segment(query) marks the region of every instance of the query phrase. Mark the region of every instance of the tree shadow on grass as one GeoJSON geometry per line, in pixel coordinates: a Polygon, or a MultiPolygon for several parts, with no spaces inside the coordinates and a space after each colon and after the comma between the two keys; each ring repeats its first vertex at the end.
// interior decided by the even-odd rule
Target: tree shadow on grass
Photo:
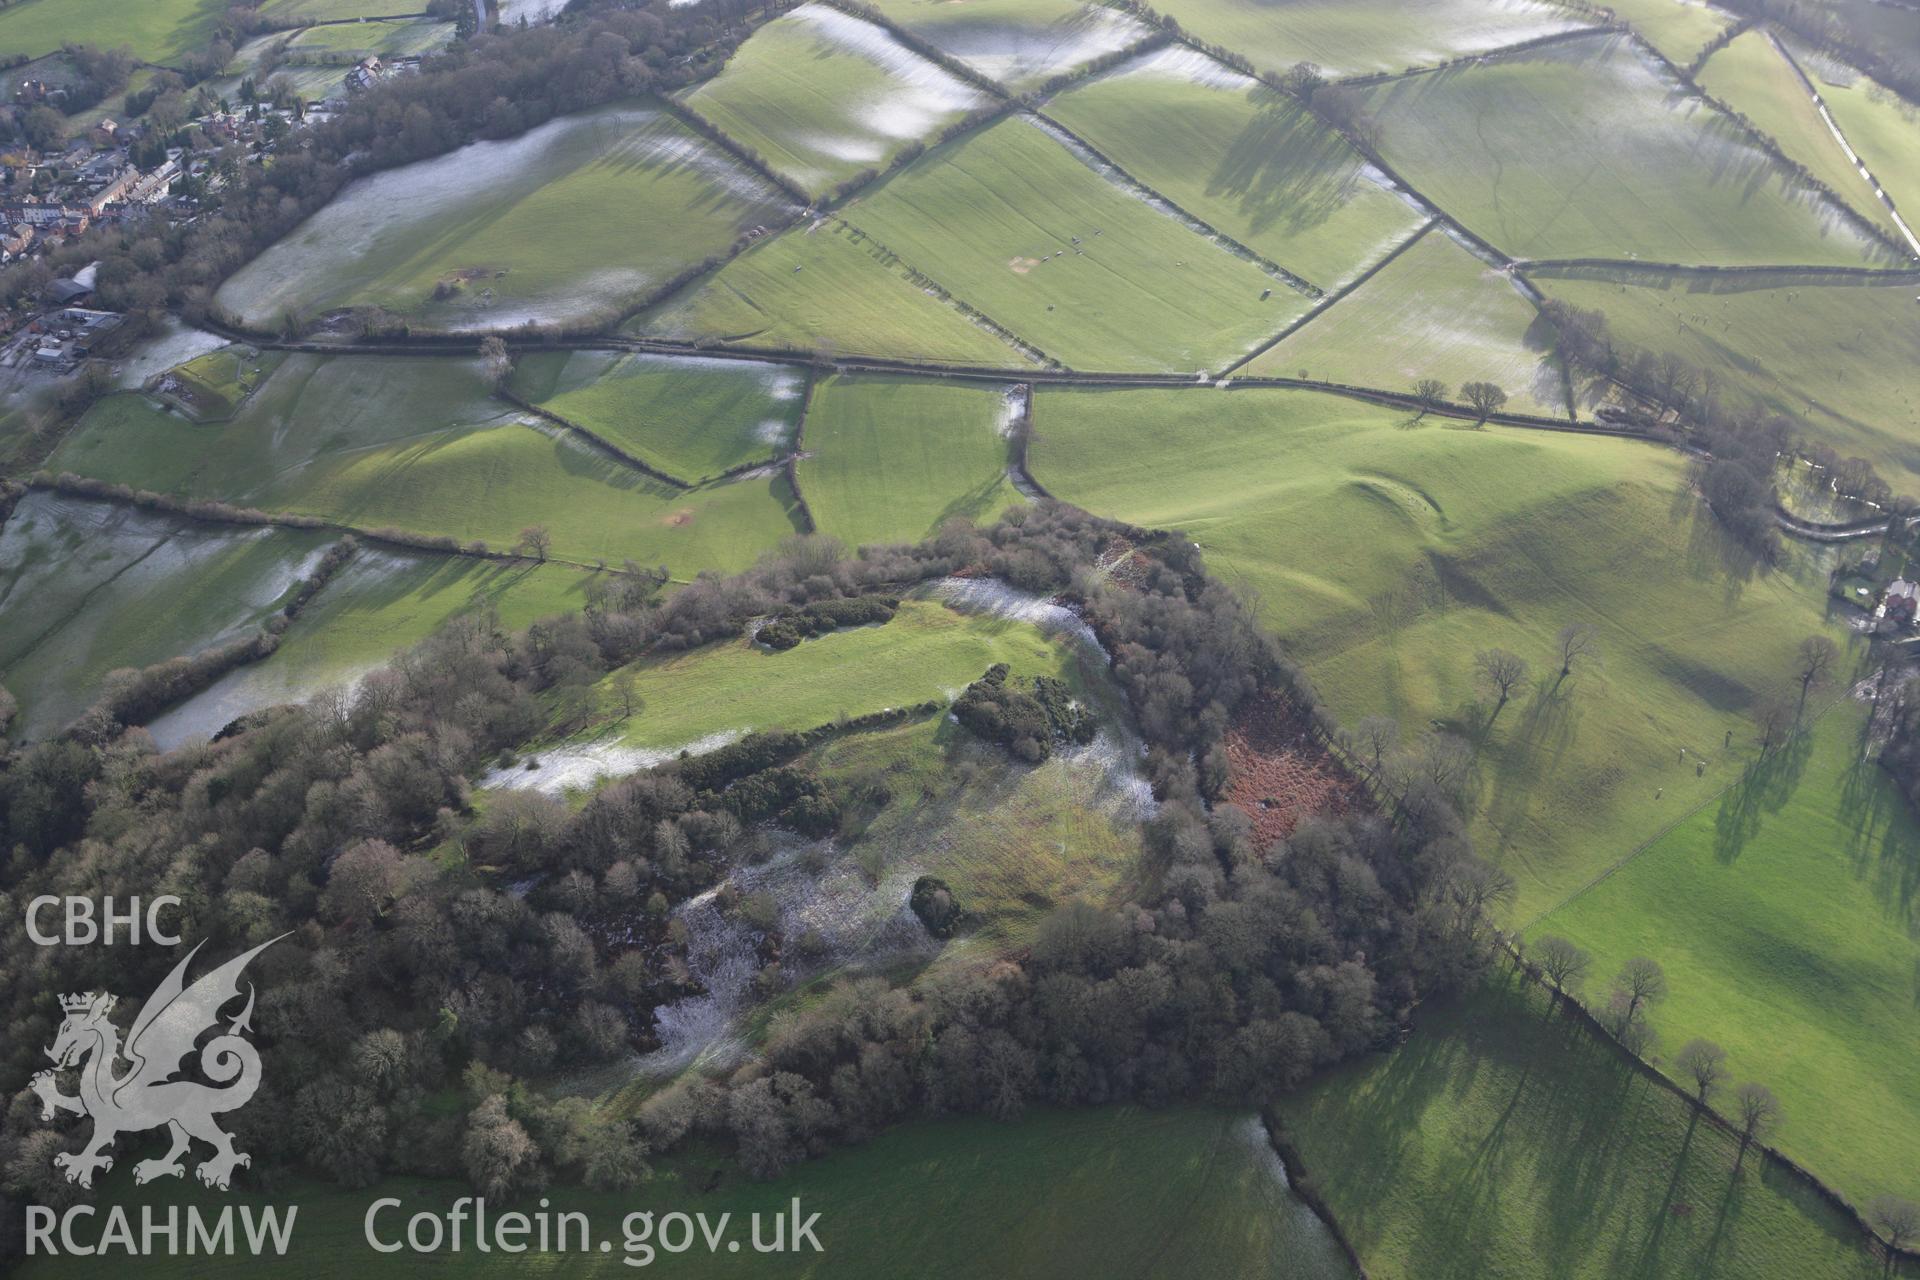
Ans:
{"type": "Polygon", "coordinates": [[[1500,738],[1484,744],[1492,750],[1482,754],[1490,780],[1485,806],[1486,819],[1497,829],[1505,831],[1525,816],[1537,787],[1554,776],[1577,735],[1580,718],[1577,704],[1578,676],[1559,682],[1556,673],[1540,677],[1524,704],[1517,697],[1502,713],[1501,720],[1506,726],[1500,738]]]}
{"type": "Polygon", "coordinates": [[[1723,796],[1715,818],[1714,852],[1721,864],[1733,863],[1756,834],[1768,814],[1778,812],[1791,798],[1805,771],[1813,746],[1812,731],[1800,730],[1783,743],[1748,764],[1741,777],[1723,796]]]}

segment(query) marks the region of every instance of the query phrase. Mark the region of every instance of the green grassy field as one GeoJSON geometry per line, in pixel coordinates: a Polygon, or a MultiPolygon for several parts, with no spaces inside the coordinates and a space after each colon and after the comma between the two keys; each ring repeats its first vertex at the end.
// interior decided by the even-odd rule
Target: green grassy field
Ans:
{"type": "Polygon", "coordinates": [[[804,374],[793,367],[752,362],[655,357],[615,352],[576,351],[533,354],[518,361],[512,389],[531,402],[593,432],[675,477],[695,483],[745,463],[779,455],[791,449],[804,404],[804,374]]]}
{"type": "Polygon", "coordinates": [[[454,24],[413,21],[390,21],[386,22],[361,22],[310,27],[296,35],[285,47],[288,61],[352,63],[372,54],[387,58],[418,57],[437,50],[451,42],[455,33],[454,24]]]}
{"type": "Polygon", "coordinates": [[[503,328],[527,322],[574,326],[604,324],[682,270],[724,251],[749,228],[780,222],[789,208],[769,186],[654,106],[624,104],[561,118],[507,141],[474,143],[457,151],[360,180],[223,284],[217,303],[251,326],[278,327],[288,313],[309,321],[338,308],[379,307],[436,329],[503,328]],[[650,227],[645,237],[631,233],[637,221],[650,227]]]}
{"type": "Polygon", "coordinates": [[[164,387],[165,395],[201,423],[231,418],[245,400],[280,363],[282,353],[227,345],[195,357],[171,369],[169,384],[164,387]]]}
{"type": "Polygon", "coordinates": [[[1866,77],[1850,73],[1825,59],[1802,57],[1802,66],[1807,70],[1844,135],[1902,211],[1911,229],[1920,211],[1920,109],[1866,77]]]}
{"type": "Polygon", "coordinates": [[[563,565],[502,564],[454,556],[401,553],[364,546],[304,609],[270,658],[238,669],[147,724],[162,749],[210,736],[236,717],[266,706],[301,701],[326,688],[350,684],[455,616],[491,607],[505,627],[519,630],[542,616],[581,609],[590,572],[563,565]]]}
{"type": "MultiPolygon", "coordinates": [[[[214,1256],[144,1261],[140,1274],[152,1277],[298,1277],[446,1275],[619,1275],[636,1273],[622,1261],[623,1220],[631,1212],[731,1214],[735,1238],[748,1240],[750,1214],[783,1215],[798,1196],[825,1251],[791,1254],[657,1252],[653,1265],[677,1275],[724,1277],[801,1276],[900,1277],[1034,1276],[1075,1274],[1176,1278],[1203,1275],[1329,1280],[1349,1274],[1318,1221],[1286,1192],[1254,1116],[1192,1107],[1154,1111],[1116,1108],[1067,1113],[1037,1112],[1015,1125],[961,1118],[905,1126],[766,1183],[747,1182],[717,1158],[678,1159],[631,1193],[554,1192],[552,1211],[582,1211],[615,1249],[607,1254],[376,1255],[366,1244],[362,1222],[373,1199],[395,1195],[406,1203],[391,1220],[401,1232],[410,1213],[445,1208],[468,1191],[451,1183],[399,1178],[359,1192],[307,1182],[270,1195],[247,1192],[218,1197],[170,1180],[137,1192],[115,1175],[116,1199],[300,1205],[292,1249],[284,1261],[214,1256]]],[[[23,1280],[96,1274],[95,1259],[33,1261],[18,1271],[23,1280]]]]}
{"type": "Polygon", "coordinates": [[[99,402],[56,452],[49,467],[178,494],[336,520],[363,528],[390,528],[510,548],[529,524],[547,527],[556,557],[584,561],[634,559],[688,577],[703,569],[740,569],[796,527],[792,495],[783,477],[749,479],[686,491],[669,488],[558,428],[548,428],[486,395],[471,361],[431,358],[293,356],[230,423],[204,428],[160,411],[142,396],[118,395],[99,402]]]}
{"type": "Polygon", "coordinates": [[[1259,70],[1283,72],[1298,61],[1311,61],[1334,77],[1395,70],[1438,62],[1592,24],[1579,14],[1533,0],[1168,0],[1157,7],[1205,41],[1219,44],[1248,58],[1259,70]]]}
{"type": "Polygon", "coordinates": [[[1558,904],[1610,863],[1734,779],[1755,752],[1748,708],[1786,685],[1798,641],[1822,629],[1823,572],[1803,565],[1758,574],[1683,485],[1686,461],[1674,452],[1626,441],[1512,429],[1410,428],[1410,416],[1311,391],[1039,391],[1029,460],[1039,482],[1063,499],[1104,515],[1185,532],[1201,545],[1211,569],[1249,597],[1343,722],[1389,713],[1410,737],[1433,725],[1478,744],[1467,804],[1476,845],[1515,874],[1519,921],[1558,904]],[[1533,676],[1492,727],[1472,674],[1473,654],[1485,647],[1507,648],[1532,664],[1533,676]],[[1555,684],[1554,637],[1577,621],[1596,627],[1604,665],[1555,684]]]}
{"type": "Polygon", "coordinates": [[[1767,1083],[1783,1101],[1777,1144],[1860,1204],[1883,1192],[1920,1196],[1920,1173],[1909,1156],[1920,1136],[1920,1099],[1904,1084],[1920,1042],[1913,1009],[1920,998],[1920,828],[1864,741],[1865,708],[1845,699],[1819,718],[1812,730],[1746,770],[1731,788],[1601,884],[1541,919],[1529,932],[1567,935],[1595,954],[1590,1001],[1605,1001],[1604,982],[1629,956],[1647,954],[1664,965],[1672,993],[1653,1016],[1668,1055],[1696,1034],[1725,1045],[1735,1073],[1767,1083]]]}
{"type": "Polygon", "coordinates": [[[990,96],[904,46],[882,28],[820,4],[807,4],[760,28],[737,51],[720,74],[688,93],[685,103],[735,139],[763,155],[774,169],[816,196],[867,168],[882,168],[909,142],[925,139],[964,113],[993,101],[990,96]]]}
{"type": "Polygon", "coordinates": [[[1016,367],[1031,362],[1018,350],[910,280],[898,259],[866,235],[837,220],[791,230],[752,248],[719,270],[629,323],[628,331],[659,337],[820,353],[897,357],[993,367],[1016,367]]]}
{"type": "Polygon", "coordinates": [[[1067,148],[1026,119],[1012,118],[927,155],[848,209],[849,220],[964,300],[1071,368],[1189,371],[1222,366],[1283,327],[1308,302],[1251,263],[1206,240],[1088,167],[1067,148]]]}
{"type": "Polygon", "coordinates": [[[1398,1050],[1334,1072],[1277,1107],[1310,1177],[1354,1241],[1370,1274],[1394,1280],[1504,1280],[1521,1277],[1695,1277],[1872,1280],[1884,1270],[1855,1226],[1788,1175],[1751,1154],[1735,1173],[1736,1143],[1671,1093],[1637,1073],[1572,1022],[1549,1015],[1545,996],[1501,972],[1470,998],[1420,1010],[1414,1035],[1398,1050]]]}
{"type": "MultiPolygon", "coordinates": [[[[721,730],[798,730],[883,709],[952,697],[996,662],[1007,662],[1017,674],[1079,679],[1073,653],[1024,622],[960,614],[932,600],[906,600],[894,620],[882,626],[845,629],[805,641],[791,650],[775,652],[741,638],[640,662],[632,668],[640,710],[619,722],[619,740],[635,748],[676,748],[721,730]]],[[[600,685],[599,700],[604,714],[613,715],[617,702],[612,676],[600,685]]]]}
{"type": "Polygon", "coordinates": [[[1374,263],[1418,227],[1421,215],[1395,193],[1366,176],[1365,161],[1347,143],[1290,98],[1223,67],[1182,46],[1172,46],[1085,82],[1048,103],[1044,109],[1135,177],[1212,226],[1322,288],[1336,288],[1374,263]]]}
{"type": "Polygon", "coordinates": [[[1568,389],[1564,370],[1552,352],[1552,329],[1503,273],[1485,263],[1437,228],[1352,292],[1241,370],[1248,376],[1301,376],[1405,392],[1420,378],[1435,377],[1448,385],[1447,399],[1464,404],[1460,389],[1468,381],[1492,381],[1509,392],[1508,410],[1564,418],[1568,415],[1568,389]]]}
{"type": "Polygon", "coordinates": [[[1020,92],[1035,88],[1049,78],[1075,69],[1098,57],[1130,46],[1151,35],[1151,28],[1119,10],[1083,0],[966,0],[958,5],[947,0],[881,0],[875,5],[889,20],[998,83],[1020,92]]]}
{"type": "Polygon", "coordinates": [[[219,0],[89,0],[88,4],[67,0],[20,0],[0,10],[0,54],[24,53],[36,57],[56,51],[66,43],[127,46],[143,61],[174,62],[208,44],[227,6],[219,0]]]}
{"type": "Polygon", "coordinates": [[[405,11],[406,5],[396,6],[396,0],[266,0],[259,7],[263,14],[275,19],[293,22],[325,22],[384,16],[405,11]]]}
{"type": "Polygon", "coordinates": [[[1596,257],[1714,265],[1799,264],[1869,265],[1890,263],[1892,253],[1853,228],[1834,207],[1779,168],[1732,119],[1693,98],[1677,94],[1650,58],[1624,37],[1604,34],[1489,60],[1481,65],[1341,93],[1378,120],[1385,159],[1445,210],[1506,253],[1524,258],[1596,257]]]}
{"type": "Polygon", "coordinates": [[[932,534],[948,518],[963,517],[984,525],[1021,500],[1006,477],[1009,457],[1007,388],[961,385],[904,378],[835,376],[816,387],[808,412],[805,459],[798,466],[798,482],[822,531],[838,536],[849,545],[917,541],[932,534]]]}
{"type": "Polygon", "coordinates": [[[207,649],[256,630],[283,603],[288,591],[331,539],[320,533],[201,526],[116,505],[34,493],[22,500],[0,535],[0,680],[21,703],[17,732],[32,739],[53,736],[99,697],[101,676],[119,668],[142,667],[207,649]]]}
{"type": "Polygon", "coordinates": [[[1686,67],[1710,41],[1737,20],[1737,16],[1699,0],[1611,0],[1607,7],[1628,23],[1663,55],[1678,66],[1686,67]]]}
{"type": "Polygon", "coordinates": [[[1867,287],[1812,283],[1789,276],[1732,279],[1644,276],[1610,278],[1591,272],[1588,279],[1535,275],[1535,283],[1550,297],[1606,313],[1614,336],[1636,347],[1673,354],[1716,373],[1726,391],[1758,399],[1767,411],[1788,415],[1811,436],[1875,463],[1895,489],[1910,488],[1920,473],[1920,391],[1911,375],[1916,344],[1920,344],[1920,311],[1913,284],[1867,287]]]}
{"type": "Polygon", "coordinates": [[[1762,29],[1749,30],[1712,55],[1697,79],[1704,90],[1746,116],[1781,147],[1782,151],[1839,194],[1855,210],[1891,234],[1896,231],[1886,209],[1835,139],[1790,64],[1782,57],[1762,29]]]}

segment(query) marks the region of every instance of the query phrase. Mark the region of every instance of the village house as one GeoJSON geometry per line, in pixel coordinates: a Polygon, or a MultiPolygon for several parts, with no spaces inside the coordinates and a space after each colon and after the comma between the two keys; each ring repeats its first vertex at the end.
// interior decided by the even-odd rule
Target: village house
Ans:
{"type": "Polygon", "coordinates": [[[1912,626],[1920,607],[1920,584],[1900,577],[1889,584],[1874,615],[1885,629],[1898,629],[1912,626]]]}

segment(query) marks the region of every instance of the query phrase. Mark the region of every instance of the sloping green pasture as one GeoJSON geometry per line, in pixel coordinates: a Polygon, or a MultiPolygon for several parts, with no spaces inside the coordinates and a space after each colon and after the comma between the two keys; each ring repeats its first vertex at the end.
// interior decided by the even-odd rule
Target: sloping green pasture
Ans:
{"type": "Polygon", "coordinates": [[[1566,375],[1553,350],[1552,329],[1504,273],[1486,264],[1437,228],[1347,295],[1241,370],[1249,376],[1304,376],[1407,393],[1417,380],[1433,376],[1448,386],[1447,400],[1464,404],[1461,387],[1469,381],[1492,381],[1509,392],[1508,410],[1564,418],[1569,413],[1566,375]]]}
{"type": "Polygon", "coordinates": [[[1395,1052],[1337,1070],[1278,1105],[1288,1135],[1301,1152],[1310,1177],[1356,1245],[1371,1274],[1405,1280],[1468,1280],[1552,1276],[1573,1280],[1679,1276],[1736,1280],[1875,1280],[1883,1271],[1858,1229],[1802,1184],[1750,1154],[1736,1173],[1737,1143],[1665,1088],[1645,1078],[1582,1029],[1549,1011],[1545,994],[1501,972],[1469,998],[1421,1009],[1414,1034],[1395,1052]]]}
{"type": "Polygon", "coordinates": [[[1020,499],[1007,478],[1009,455],[1007,388],[971,384],[959,385],[906,378],[837,376],[817,386],[807,415],[806,457],[798,466],[798,482],[822,531],[839,537],[849,545],[917,541],[933,533],[947,519],[959,517],[985,524],[1020,499]]]}
{"type": "Polygon", "coordinates": [[[1606,979],[1633,955],[1649,955],[1665,966],[1671,993],[1651,1017],[1669,1055],[1692,1036],[1706,1035],[1726,1047],[1737,1076],[1764,1081],[1783,1102],[1778,1144],[1860,1204],[1882,1192],[1920,1196],[1920,1169],[1906,1156],[1920,1139],[1920,1098],[1906,1085],[1920,1042],[1914,1011],[1920,992],[1920,829],[1865,739],[1865,707],[1844,697],[1803,735],[1746,768],[1733,785],[1602,883],[1539,920],[1529,932],[1561,934],[1590,949],[1596,959],[1588,998],[1603,1003],[1606,979]]]}
{"type": "Polygon", "coordinates": [[[714,274],[703,278],[628,324],[628,332],[684,340],[815,353],[897,357],[1004,368],[1032,363],[1021,352],[908,278],[906,267],[887,249],[842,221],[822,221],[757,244],[714,274]]]}
{"type": "Polygon", "coordinates": [[[883,28],[821,4],[806,4],[760,28],[738,49],[721,73],[688,93],[685,103],[740,143],[763,155],[773,169],[816,196],[867,168],[881,169],[910,142],[925,140],[949,122],[994,99],[903,45],[883,28]]]}
{"type": "Polygon", "coordinates": [[[752,362],[659,357],[602,351],[536,353],[519,361],[514,374],[514,390],[531,402],[606,439],[674,477],[692,482],[712,477],[742,464],[779,455],[791,447],[803,406],[804,376],[797,368],[752,362]]]}
{"type": "Polygon", "coordinates": [[[448,154],[361,179],[223,284],[217,304],[251,326],[276,327],[289,316],[304,322],[341,308],[380,308],[437,330],[500,329],[529,322],[571,326],[608,323],[652,289],[729,247],[742,232],[783,221],[790,207],[770,186],[655,106],[622,104],[557,119],[513,139],[474,143],[448,154]]]}
{"type": "Polygon", "coordinates": [[[926,155],[849,209],[848,220],[964,300],[1071,368],[1190,371],[1223,366],[1284,326],[1308,301],[1250,262],[1212,243],[1106,178],[1029,120],[1014,117],[926,155]]]}
{"type": "Polygon", "coordinates": [[[1749,708],[1787,686],[1799,640],[1820,630],[1824,574],[1810,568],[1759,574],[1685,486],[1686,461],[1673,451],[1627,441],[1519,429],[1460,430],[1315,392],[1246,388],[1167,391],[1038,391],[1030,459],[1037,480],[1068,502],[1151,527],[1178,528],[1200,544],[1213,571],[1249,596],[1346,725],[1372,713],[1395,716],[1408,739],[1433,726],[1464,736],[1478,749],[1466,803],[1477,846],[1515,874],[1518,920],[1558,904],[1616,859],[1737,777],[1754,750],[1749,708]],[[1511,650],[1531,663],[1531,677],[1495,720],[1473,677],[1474,653],[1489,646],[1511,650]],[[1604,663],[1559,681],[1554,637],[1573,622],[1595,627],[1604,663]]]}
{"type": "Polygon", "coordinates": [[[1887,265],[1893,254],[1853,226],[1830,202],[1773,162],[1736,121],[1679,90],[1645,52],[1623,36],[1603,34],[1485,60],[1480,64],[1338,93],[1378,121],[1384,158],[1426,195],[1504,252],[1524,259],[1629,258],[1692,265],[1887,265]]]}
{"type": "MultiPolygon", "coordinates": [[[[1589,272],[1580,277],[1551,273],[1532,276],[1547,296],[1605,313],[1615,338],[1640,349],[1678,356],[1718,377],[1724,397],[1752,397],[1765,411],[1791,416],[1807,434],[1874,463],[1898,490],[1920,476],[1920,387],[1912,373],[1920,346],[1920,288],[1910,281],[1877,286],[1838,284],[1785,274],[1722,278],[1694,275],[1589,272]]],[[[1583,406],[1604,388],[1582,387],[1583,406]]]]}
{"type": "Polygon", "coordinates": [[[882,0],[875,5],[888,19],[999,84],[1021,92],[1035,88],[1049,78],[1075,69],[1098,57],[1128,47],[1151,35],[1152,29],[1121,10],[1083,0],[882,0]]]}
{"type": "Polygon", "coordinates": [[[1218,230],[1322,288],[1333,289],[1373,264],[1420,225],[1420,214],[1391,190],[1368,177],[1364,160],[1338,135],[1289,98],[1182,46],[1170,46],[1083,83],[1053,99],[1043,109],[1135,177],[1218,230]]]}

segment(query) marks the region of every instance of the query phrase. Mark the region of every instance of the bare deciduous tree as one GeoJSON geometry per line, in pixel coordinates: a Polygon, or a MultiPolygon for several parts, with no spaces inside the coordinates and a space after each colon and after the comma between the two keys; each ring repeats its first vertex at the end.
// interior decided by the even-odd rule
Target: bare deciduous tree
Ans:
{"type": "Polygon", "coordinates": [[[1434,378],[1422,378],[1414,384],[1413,393],[1420,406],[1419,417],[1423,418],[1428,412],[1436,408],[1445,400],[1448,393],[1448,385],[1434,378]]]}
{"type": "Polygon", "coordinates": [[[1554,935],[1540,937],[1533,950],[1541,969],[1553,986],[1557,998],[1571,998],[1576,995],[1590,967],[1591,955],[1566,938],[1554,935]]]}
{"type": "Polygon", "coordinates": [[[1628,1025],[1645,1012],[1646,1007],[1664,998],[1667,988],[1663,968],[1649,957],[1633,957],[1625,963],[1616,978],[1616,992],[1625,996],[1624,1021],[1628,1025]]]}
{"type": "Polygon", "coordinates": [[[1510,698],[1513,690],[1526,679],[1530,665],[1519,656],[1498,648],[1480,650],[1474,657],[1476,676],[1496,697],[1496,704],[1488,718],[1489,729],[1510,698]]]}
{"type": "Polygon", "coordinates": [[[1716,1043],[1703,1038],[1696,1038],[1687,1042],[1676,1055],[1675,1063],[1680,1072],[1691,1080],[1696,1090],[1696,1100],[1704,1106],[1710,1093],[1726,1075],[1726,1051],[1716,1043]]]}
{"type": "Polygon", "coordinates": [[[1386,716],[1368,716],[1359,721],[1350,734],[1351,750],[1365,762],[1372,776],[1378,777],[1384,759],[1397,744],[1400,730],[1396,721],[1386,716]]]}
{"type": "Polygon", "coordinates": [[[1568,624],[1561,629],[1556,638],[1556,652],[1560,661],[1558,679],[1563,680],[1572,674],[1577,667],[1596,665],[1599,659],[1598,632],[1591,624],[1577,622],[1568,624]]]}
{"type": "Polygon", "coordinates": [[[1735,1093],[1740,1129],[1740,1146],[1736,1164],[1737,1170],[1749,1145],[1763,1136],[1777,1122],[1780,1112],[1779,1102],[1768,1087],[1757,1082],[1746,1082],[1737,1087],[1735,1093]]]}
{"type": "Polygon", "coordinates": [[[480,347],[483,375],[490,389],[497,390],[504,385],[512,370],[512,358],[503,340],[496,335],[490,335],[482,339],[480,347]]]}
{"type": "Polygon", "coordinates": [[[516,542],[516,551],[521,554],[530,555],[542,562],[546,560],[551,548],[551,535],[543,525],[532,525],[521,529],[516,542]]]}
{"type": "Polygon", "coordinates": [[[1497,384],[1484,381],[1473,381],[1462,385],[1461,394],[1477,412],[1482,423],[1492,414],[1500,410],[1508,400],[1508,393],[1497,384]]]}
{"type": "Polygon", "coordinates": [[[1920,1236],[1920,1204],[1894,1195],[1880,1195],[1869,1203],[1867,1215],[1869,1221],[1890,1246],[1886,1267],[1890,1275],[1894,1256],[1910,1242],[1920,1236]]]}
{"type": "Polygon", "coordinates": [[[1765,697],[1756,705],[1753,711],[1754,723],[1760,734],[1763,752],[1768,751],[1789,732],[1795,718],[1795,708],[1778,697],[1765,697]]]}
{"type": "Polygon", "coordinates": [[[1823,686],[1830,678],[1838,657],[1838,648],[1831,639],[1823,635],[1812,635],[1803,640],[1797,650],[1797,679],[1800,685],[1800,701],[1803,708],[1811,689],[1823,686]]]}

